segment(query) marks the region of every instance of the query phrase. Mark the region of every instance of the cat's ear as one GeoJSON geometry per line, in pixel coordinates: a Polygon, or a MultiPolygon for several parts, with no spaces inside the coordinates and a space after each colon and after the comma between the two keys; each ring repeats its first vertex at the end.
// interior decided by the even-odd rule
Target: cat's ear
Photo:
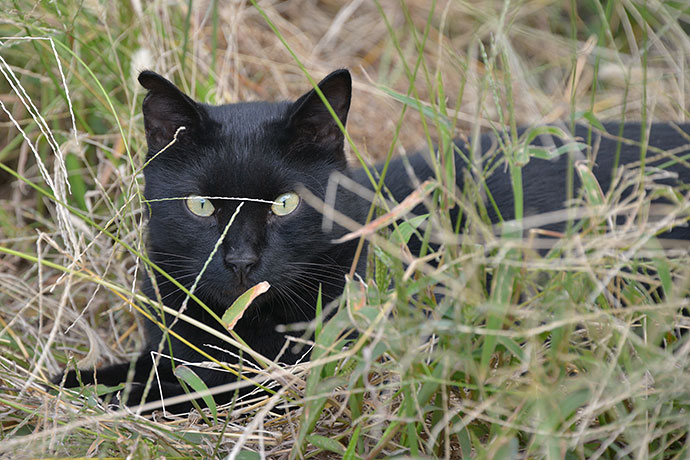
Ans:
{"type": "Polygon", "coordinates": [[[178,133],[178,141],[193,136],[199,132],[204,116],[203,108],[179,89],[171,82],[162,76],[152,71],[144,71],[139,74],[138,79],[141,85],[149,91],[142,104],[146,137],[150,153],[156,153],[173,140],[178,129],[183,126],[186,128],[178,133]]]}
{"type": "MultiPolygon", "coordinates": [[[[344,136],[333,117],[315,90],[313,89],[293,103],[288,113],[289,119],[289,126],[292,131],[294,138],[298,143],[315,144],[330,150],[342,151],[344,136]]],[[[345,125],[350,105],[352,84],[349,70],[342,69],[333,72],[327,76],[317,85],[333,109],[340,122],[345,125]]]]}

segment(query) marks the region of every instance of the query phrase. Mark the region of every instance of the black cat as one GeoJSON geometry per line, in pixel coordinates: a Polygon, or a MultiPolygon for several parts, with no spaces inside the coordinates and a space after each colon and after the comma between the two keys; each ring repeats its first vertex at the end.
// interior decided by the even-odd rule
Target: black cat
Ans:
{"type": "MultiPolygon", "coordinates": [[[[331,173],[339,170],[367,188],[372,188],[363,170],[348,170],[340,129],[314,89],[293,102],[254,102],[214,106],[196,103],[163,77],[147,70],[139,75],[139,81],[148,91],[143,106],[148,152],[145,173],[145,197],[149,208],[148,255],[155,264],[190,290],[210,255],[214,253],[193,293],[219,316],[249,287],[268,280],[272,288],[257,298],[233,329],[253,350],[273,360],[283,347],[285,336],[275,330],[278,325],[313,320],[320,288],[323,305],[339,297],[354,257],[357,240],[335,245],[334,241],[346,232],[336,225],[330,233],[322,231],[322,214],[305,203],[298,193],[302,186],[323,200],[331,173]]],[[[523,169],[525,211],[531,215],[562,209],[566,198],[567,154],[552,161],[532,159],[523,169]]],[[[114,386],[125,382],[128,372],[133,369],[126,405],[138,404],[152,369],[152,353],[164,339],[161,328],[147,321],[147,345],[134,364],[126,363],[80,372],[80,381],[114,386]]],[[[178,311],[186,303],[184,314],[226,333],[214,318],[163,275],[153,269],[154,278],[146,277],[143,288],[146,295],[178,311]]],[[[177,334],[220,361],[237,362],[236,350],[220,339],[168,314],[162,320],[177,334]]],[[[346,123],[351,94],[350,72],[338,69],[318,84],[342,124],[346,123]]],[[[617,141],[595,134],[591,143],[597,153],[593,170],[605,193],[611,180],[617,141]]],[[[502,165],[485,180],[503,218],[513,218],[513,195],[509,175],[502,165]]],[[[164,397],[184,394],[168,358],[159,361],[147,401],[160,400],[159,384],[164,397]]],[[[658,124],[651,129],[650,144],[661,150],[680,148],[688,153],[690,141],[670,125],[658,124]]],[[[401,159],[391,162],[385,181],[389,194],[400,202],[414,189],[401,159]]],[[[359,222],[364,222],[369,202],[343,189],[337,195],[336,209],[359,222]]],[[[209,388],[236,380],[233,374],[204,368],[193,368],[209,388]]],[[[171,335],[173,357],[180,362],[209,361],[171,335]]],[[[419,180],[435,176],[423,154],[408,158],[419,180]]],[[[622,143],[619,162],[625,164],[640,160],[640,145],[622,143]]],[[[666,169],[677,175],[671,182],[690,183],[690,170],[676,163],[666,169]]],[[[640,139],[640,124],[626,124],[622,137],[636,141],[640,139]]],[[[460,191],[467,167],[458,154],[456,158],[456,177],[460,191]]],[[[66,387],[80,386],[77,371],[69,370],[63,381],[66,387]]],[[[690,239],[690,229],[680,226],[665,236],[690,239]]],[[[299,357],[289,346],[279,359],[293,364],[299,357]]],[[[480,139],[485,150],[495,138],[487,134],[480,139]]],[[[218,403],[227,402],[233,393],[215,395],[218,403]]],[[[579,126],[574,134],[586,138],[589,130],[579,126]]],[[[489,218],[496,223],[499,215],[488,205],[489,218]]],[[[618,125],[606,125],[607,132],[616,133],[618,125]]],[[[459,141],[457,147],[466,154],[469,147],[459,141]]],[[[179,404],[173,410],[187,410],[190,404],[179,404]]],[[[564,223],[555,223],[549,228],[562,230],[564,223]]],[[[690,124],[680,128],[690,136],[690,124]]],[[[170,353],[166,341],[161,352],[170,353]]],[[[532,144],[543,143],[538,137],[532,144]]]]}

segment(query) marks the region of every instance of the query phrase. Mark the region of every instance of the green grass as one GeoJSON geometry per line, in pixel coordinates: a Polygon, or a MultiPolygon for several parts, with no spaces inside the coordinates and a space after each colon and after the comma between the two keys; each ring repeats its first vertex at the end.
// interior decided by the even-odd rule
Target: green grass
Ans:
{"type": "MultiPolygon", "coordinates": [[[[554,241],[547,255],[539,255],[540,234],[514,225],[488,226],[482,179],[493,171],[476,169],[459,197],[452,192],[454,162],[479,160],[459,157],[451,148],[454,137],[501,130],[517,212],[504,220],[519,219],[531,205],[523,200],[520,168],[533,156],[555,154],[525,148],[542,127],[518,136],[516,127],[561,122],[558,130],[569,130],[576,121],[597,125],[602,120],[687,121],[690,83],[690,8],[684,2],[606,1],[436,2],[432,1],[362,2],[353,13],[337,0],[248,5],[231,2],[181,2],[166,6],[133,1],[103,6],[94,1],[36,2],[13,0],[0,11],[0,101],[5,109],[0,116],[0,450],[1,458],[226,458],[229,454],[247,458],[379,458],[391,456],[496,459],[532,458],[557,459],[680,459],[689,457],[690,359],[685,309],[690,285],[687,245],[661,250],[645,211],[651,198],[639,196],[635,228],[611,232],[605,222],[621,199],[615,192],[602,198],[588,170],[571,170],[587,183],[584,196],[571,193],[584,210],[573,236],[554,241]],[[328,71],[345,66],[355,75],[353,106],[348,124],[352,164],[391,158],[404,148],[438,151],[429,216],[371,233],[366,280],[349,283],[334,317],[317,325],[311,362],[288,369],[293,381],[270,396],[205,410],[203,416],[151,419],[104,407],[96,397],[101,388],[48,393],[44,382],[66,365],[83,367],[123,360],[134,355],[143,341],[136,278],[150,267],[145,254],[142,185],[145,145],[140,107],[143,92],[134,78],[144,67],[166,73],[195,98],[214,103],[297,97],[328,71]],[[436,254],[428,246],[413,264],[402,263],[400,245],[414,231],[425,240],[447,238],[436,254]],[[469,223],[461,229],[447,217],[450,207],[460,207],[469,223]],[[661,286],[668,295],[662,300],[648,288],[661,286]],[[273,411],[287,400],[294,404],[281,412],[273,411]]],[[[667,217],[683,221],[689,215],[683,190],[659,190],[675,202],[667,217]]],[[[189,388],[204,389],[192,372],[180,371],[189,388]]],[[[625,177],[618,190],[646,179],[636,172],[625,177]]],[[[371,207],[370,221],[390,210],[391,205],[371,207]]],[[[280,374],[268,369],[267,385],[280,374]]],[[[641,155],[654,155],[641,145],[641,155]]]]}

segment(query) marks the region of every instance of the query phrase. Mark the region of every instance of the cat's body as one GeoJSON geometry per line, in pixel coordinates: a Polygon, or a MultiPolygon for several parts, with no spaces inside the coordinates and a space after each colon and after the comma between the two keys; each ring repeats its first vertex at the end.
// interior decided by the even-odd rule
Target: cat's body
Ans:
{"type": "MultiPolygon", "coordinates": [[[[151,72],[143,72],[139,81],[150,91],[143,103],[149,153],[145,170],[146,185],[145,194],[150,210],[148,229],[148,255],[153,262],[189,289],[223,233],[228,232],[203,273],[194,293],[219,316],[249,287],[268,280],[272,288],[257,298],[233,330],[255,351],[272,360],[282,350],[281,362],[294,363],[299,357],[291,347],[283,348],[285,336],[275,330],[278,325],[313,320],[320,288],[324,305],[340,295],[355,253],[356,240],[341,244],[332,243],[346,231],[336,225],[331,233],[322,232],[322,215],[302,200],[295,209],[273,208],[272,203],[304,186],[317,197],[324,198],[330,174],[338,170],[371,189],[367,176],[360,170],[347,170],[342,133],[314,90],[293,103],[249,103],[212,106],[197,104],[163,78],[151,72]],[[245,201],[211,198],[189,204],[186,197],[252,198],[265,201],[245,201]],[[243,202],[231,226],[227,224],[243,202]],[[177,132],[177,142],[167,147],[177,132]]],[[[522,172],[526,215],[562,210],[566,196],[567,154],[554,161],[532,159],[522,172]]],[[[146,347],[135,364],[128,404],[138,404],[154,358],[150,351],[157,351],[164,336],[158,326],[148,321],[146,347]]],[[[222,350],[237,352],[226,342],[178,319],[172,330],[219,361],[238,362],[236,357],[222,350]]],[[[348,71],[336,71],[318,85],[344,125],[349,107],[351,85],[348,71]]],[[[188,297],[165,277],[154,271],[155,280],[145,278],[144,293],[177,311],[188,297]]],[[[513,194],[508,172],[500,166],[486,181],[504,219],[513,218],[513,194]]],[[[609,187],[617,141],[595,134],[596,164],[593,169],[605,192],[609,187]]],[[[401,159],[392,161],[386,177],[386,186],[397,201],[403,200],[413,189],[401,159]]],[[[81,373],[83,383],[119,384],[125,381],[131,363],[124,363],[81,373]]],[[[666,150],[690,144],[673,126],[661,124],[652,128],[650,145],[666,150]]],[[[337,196],[336,209],[357,221],[363,222],[370,203],[342,189],[337,196]]],[[[168,359],[162,358],[154,378],[160,380],[164,398],[183,393],[168,359]]],[[[209,361],[176,338],[171,337],[174,358],[180,362],[209,361]]],[[[230,373],[195,367],[195,371],[210,388],[237,379],[230,373]]],[[[183,313],[223,332],[222,327],[193,300],[188,300],[183,313]]],[[[408,159],[420,181],[434,175],[425,158],[418,154],[408,159]]],[[[623,144],[619,160],[624,165],[639,160],[640,146],[623,144]]],[[[690,184],[690,169],[676,164],[668,169],[678,175],[678,182],[690,184]]],[[[628,124],[623,134],[626,139],[640,140],[640,125],[628,124]]],[[[461,189],[467,166],[456,156],[457,181],[461,189]]],[[[690,240],[690,229],[679,226],[668,236],[690,240]]],[[[79,386],[76,372],[68,371],[64,386],[79,386]]],[[[158,384],[153,383],[148,400],[160,399],[158,384]]],[[[217,402],[226,402],[233,394],[216,395],[217,402]]],[[[487,148],[492,137],[484,135],[482,148],[487,148]]],[[[579,127],[575,135],[587,137],[587,130],[579,127]]],[[[498,217],[489,205],[489,215],[495,222],[498,217]]],[[[608,132],[617,132],[617,125],[607,125],[608,132]]],[[[175,318],[166,314],[165,323],[169,325],[175,318]]],[[[166,342],[161,351],[166,355],[170,352],[166,342]]],[[[690,135],[689,124],[680,128],[690,135]]],[[[561,222],[550,228],[563,228],[561,222]]]]}

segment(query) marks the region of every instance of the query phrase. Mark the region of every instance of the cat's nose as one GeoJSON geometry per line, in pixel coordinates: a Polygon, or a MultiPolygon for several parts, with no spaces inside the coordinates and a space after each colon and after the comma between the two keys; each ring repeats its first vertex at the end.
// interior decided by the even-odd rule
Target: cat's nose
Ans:
{"type": "Polygon", "coordinates": [[[257,262],[257,256],[233,257],[229,255],[225,259],[227,266],[235,272],[242,275],[246,275],[250,270],[257,262]]]}

